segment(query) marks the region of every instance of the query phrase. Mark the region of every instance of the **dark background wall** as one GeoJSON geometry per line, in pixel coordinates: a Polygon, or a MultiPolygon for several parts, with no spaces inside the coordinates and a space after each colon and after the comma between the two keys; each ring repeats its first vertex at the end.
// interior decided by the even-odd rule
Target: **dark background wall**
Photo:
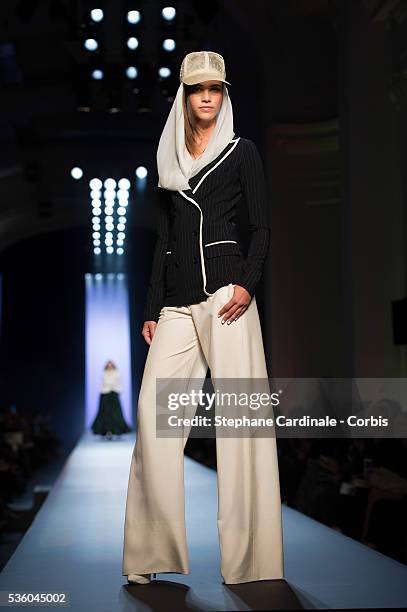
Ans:
{"type": "Polygon", "coordinates": [[[53,428],[68,449],[73,445],[82,431],[84,416],[84,282],[83,274],[85,249],[87,234],[85,230],[68,230],[34,237],[8,249],[1,257],[3,277],[3,311],[0,356],[1,395],[0,400],[3,406],[15,405],[18,410],[25,409],[47,411],[53,428]]]}

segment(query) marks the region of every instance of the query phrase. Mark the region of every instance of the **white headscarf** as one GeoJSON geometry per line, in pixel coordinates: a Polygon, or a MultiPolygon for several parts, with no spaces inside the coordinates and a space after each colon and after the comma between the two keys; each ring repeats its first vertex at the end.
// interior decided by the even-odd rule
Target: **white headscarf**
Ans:
{"type": "Polygon", "coordinates": [[[224,92],[221,107],[216,117],[216,123],[205,150],[201,156],[192,161],[185,144],[185,131],[182,101],[183,91],[183,83],[181,82],[160,138],[157,151],[157,164],[159,179],[158,186],[170,190],[182,190],[190,188],[188,180],[219,155],[234,136],[233,123],[233,109],[226,85],[222,88],[224,92]]]}

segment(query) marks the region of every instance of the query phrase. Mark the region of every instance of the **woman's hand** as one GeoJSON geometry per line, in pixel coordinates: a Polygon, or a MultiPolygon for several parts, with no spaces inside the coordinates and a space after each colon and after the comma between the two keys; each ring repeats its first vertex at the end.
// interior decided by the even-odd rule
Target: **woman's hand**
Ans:
{"type": "Polygon", "coordinates": [[[150,345],[154,335],[157,324],[157,322],[153,320],[149,321],[145,321],[143,325],[142,331],[141,333],[148,345],[150,345]]]}
{"type": "Polygon", "coordinates": [[[229,324],[236,320],[245,312],[249,305],[252,297],[246,289],[238,285],[234,285],[234,293],[232,297],[218,312],[218,317],[224,315],[221,322],[229,324]]]}

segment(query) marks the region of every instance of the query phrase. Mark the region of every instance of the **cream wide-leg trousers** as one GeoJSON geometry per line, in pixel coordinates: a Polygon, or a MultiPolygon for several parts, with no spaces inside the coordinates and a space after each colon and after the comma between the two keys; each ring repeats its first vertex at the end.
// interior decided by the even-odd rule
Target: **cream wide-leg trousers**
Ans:
{"type": "MultiPolygon", "coordinates": [[[[184,448],[187,437],[156,437],[156,378],[199,378],[204,383],[209,364],[212,378],[268,378],[261,329],[255,296],[241,317],[230,324],[222,324],[216,313],[233,296],[233,283],[222,287],[202,302],[182,307],[163,307],[148,352],[138,401],[137,436],[130,467],[124,529],[123,575],[149,573],[189,573],[189,560],[186,537],[184,483],[184,448]]],[[[221,573],[226,585],[259,580],[284,578],[281,504],[276,443],[275,437],[216,437],[218,502],[218,528],[221,559],[221,573]]]]}

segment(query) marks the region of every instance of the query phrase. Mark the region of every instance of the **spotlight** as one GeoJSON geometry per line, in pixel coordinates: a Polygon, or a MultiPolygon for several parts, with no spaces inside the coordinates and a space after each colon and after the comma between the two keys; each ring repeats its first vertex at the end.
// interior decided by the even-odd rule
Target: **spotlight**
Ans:
{"type": "Polygon", "coordinates": [[[127,41],[127,45],[130,50],[136,50],[139,45],[138,39],[135,37],[130,37],[127,41]]]}
{"type": "Polygon", "coordinates": [[[98,48],[98,44],[96,40],[92,38],[88,38],[90,39],[86,39],[84,43],[85,48],[89,51],[94,51],[98,48]]]}
{"type": "Polygon", "coordinates": [[[141,17],[140,12],[137,10],[129,10],[127,14],[127,21],[132,24],[136,24],[140,21],[141,17]]]}
{"type": "Polygon", "coordinates": [[[166,21],[170,21],[174,19],[176,14],[176,9],[173,7],[169,6],[162,8],[162,16],[166,21]]]}
{"type": "Polygon", "coordinates": [[[75,167],[71,169],[71,175],[74,179],[78,180],[83,177],[83,172],[81,168],[77,167],[75,167]]]}
{"type": "Polygon", "coordinates": [[[119,180],[118,185],[120,190],[129,190],[130,188],[130,182],[127,178],[123,178],[119,180]]]}
{"type": "Polygon", "coordinates": [[[109,245],[106,249],[107,253],[110,254],[114,252],[114,248],[110,246],[109,245]]]}
{"type": "Polygon", "coordinates": [[[95,247],[94,249],[94,253],[97,255],[98,255],[102,252],[101,251],[100,247],[95,247]]]}
{"type": "Polygon", "coordinates": [[[90,13],[91,18],[94,22],[98,22],[102,21],[104,15],[103,10],[99,9],[92,9],[90,13]]]}
{"type": "Polygon", "coordinates": [[[159,76],[162,78],[168,78],[171,74],[171,72],[169,68],[167,67],[160,67],[158,73],[159,71],[159,76]]]}
{"type": "Polygon", "coordinates": [[[117,247],[116,253],[119,255],[123,255],[124,251],[123,248],[119,247],[118,249],[117,247]]]}
{"type": "Polygon", "coordinates": [[[137,178],[141,179],[145,179],[148,173],[146,168],[143,166],[139,166],[136,170],[136,174],[137,178]]]}
{"type": "Polygon", "coordinates": [[[128,198],[128,192],[127,188],[121,189],[123,188],[120,188],[117,193],[117,196],[119,200],[123,199],[127,200],[128,198]]]}
{"type": "Polygon", "coordinates": [[[102,80],[104,76],[104,74],[102,70],[100,69],[94,69],[91,74],[93,80],[102,80]]]}
{"type": "Polygon", "coordinates": [[[100,190],[102,186],[102,182],[101,180],[97,178],[93,178],[89,183],[90,188],[93,190],[100,190]]]}
{"type": "Polygon", "coordinates": [[[138,75],[138,71],[136,67],[132,66],[129,66],[126,70],[126,76],[130,79],[136,79],[138,75]]]}
{"type": "Polygon", "coordinates": [[[116,187],[116,182],[113,178],[109,178],[104,181],[104,186],[107,191],[111,191],[115,189],[116,187]]]}
{"type": "Polygon", "coordinates": [[[163,40],[163,46],[164,50],[168,51],[172,51],[175,49],[176,45],[175,40],[170,38],[163,40]]]}

